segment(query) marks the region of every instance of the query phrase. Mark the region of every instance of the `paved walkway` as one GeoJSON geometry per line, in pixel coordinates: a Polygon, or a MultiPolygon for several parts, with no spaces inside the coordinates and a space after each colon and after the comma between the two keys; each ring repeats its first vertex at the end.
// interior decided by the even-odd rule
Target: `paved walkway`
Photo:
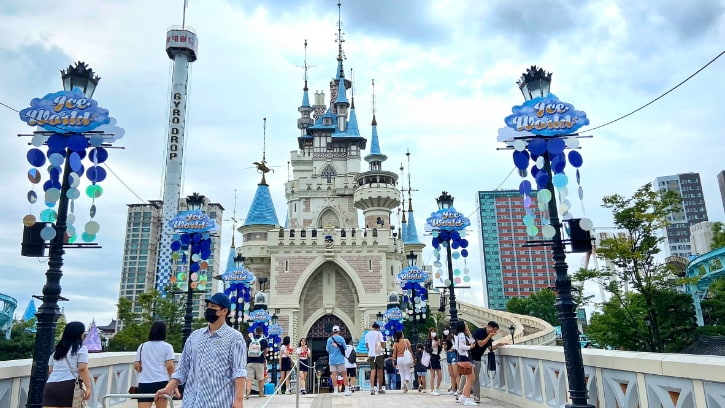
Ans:
{"type": "MultiPolygon", "coordinates": [[[[434,396],[427,393],[420,393],[413,391],[404,394],[402,391],[389,391],[383,395],[372,395],[368,392],[359,391],[348,397],[329,394],[309,395],[299,395],[299,408],[330,408],[334,407],[363,408],[373,407],[378,408],[396,408],[415,407],[419,408],[432,406],[439,407],[463,407],[455,402],[454,397],[450,395],[434,396]]],[[[245,408],[260,408],[266,403],[268,408],[295,407],[295,395],[279,395],[272,398],[268,397],[262,398],[253,396],[243,404],[245,408]]],[[[517,408],[513,405],[483,397],[478,407],[493,408],[517,408]]]]}

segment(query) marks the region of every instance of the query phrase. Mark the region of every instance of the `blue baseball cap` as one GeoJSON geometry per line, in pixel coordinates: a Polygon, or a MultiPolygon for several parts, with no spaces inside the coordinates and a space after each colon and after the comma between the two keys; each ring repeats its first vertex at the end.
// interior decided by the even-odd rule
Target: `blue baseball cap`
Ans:
{"type": "Polygon", "coordinates": [[[219,292],[221,293],[216,293],[212,296],[204,300],[208,303],[216,304],[216,305],[220,306],[229,310],[231,309],[231,301],[229,297],[223,293],[219,292]]]}

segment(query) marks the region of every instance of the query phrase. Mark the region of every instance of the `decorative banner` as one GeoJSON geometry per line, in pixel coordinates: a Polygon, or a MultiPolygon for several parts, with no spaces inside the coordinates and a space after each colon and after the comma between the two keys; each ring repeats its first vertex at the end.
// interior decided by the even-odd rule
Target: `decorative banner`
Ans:
{"type": "Polygon", "coordinates": [[[431,214],[431,217],[427,218],[426,223],[426,230],[441,230],[456,231],[465,229],[471,225],[470,220],[452,207],[447,209],[442,209],[431,214]]]}
{"type": "Polygon", "coordinates": [[[221,275],[220,278],[224,281],[230,284],[241,284],[247,286],[251,285],[256,279],[253,273],[247,269],[243,266],[238,268],[235,268],[221,275]]]}
{"type": "Polygon", "coordinates": [[[281,337],[284,333],[284,331],[282,327],[278,324],[273,324],[269,326],[268,333],[269,336],[274,336],[281,337]]]}
{"type": "Polygon", "coordinates": [[[217,230],[217,226],[215,220],[210,218],[200,210],[193,210],[180,213],[175,217],[169,221],[169,225],[178,232],[189,233],[195,233],[212,232],[217,230]]]}
{"type": "Polygon", "coordinates": [[[31,100],[30,107],[24,109],[19,112],[20,119],[30,126],[39,126],[47,130],[59,133],[80,133],[90,131],[104,124],[108,124],[110,120],[108,110],[100,107],[96,101],[85,96],[81,90],[77,88],[71,91],[64,91],[48,94],[42,98],[35,98],[31,100]]]}
{"type": "Polygon", "coordinates": [[[270,316],[266,310],[262,309],[259,309],[254,311],[249,314],[249,320],[255,323],[264,323],[270,320],[270,316]]]}
{"type": "Polygon", "coordinates": [[[385,319],[389,321],[394,320],[398,320],[398,321],[403,319],[403,312],[400,308],[396,307],[395,307],[388,309],[384,314],[385,319]]]}
{"type": "Polygon", "coordinates": [[[429,274],[417,266],[413,266],[409,267],[405,267],[402,271],[398,273],[397,277],[398,281],[405,283],[408,282],[412,283],[415,282],[423,282],[429,280],[429,274]]]}
{"type": "Polygon", "coordinates": [[[550,136],[565,135],[574,133],[581,127],[589,124],[589,121],[584,111],[577,111],[574,106],[568,103],[560,101],[555,95],[549,94],[548,96],[535,98],[526,102],[522,105],[513,106],[512,111],[513,114],[506,117],[505,122],[507,126],[517,131],[527,131],[537,135],[546,136],[550,136]]]}

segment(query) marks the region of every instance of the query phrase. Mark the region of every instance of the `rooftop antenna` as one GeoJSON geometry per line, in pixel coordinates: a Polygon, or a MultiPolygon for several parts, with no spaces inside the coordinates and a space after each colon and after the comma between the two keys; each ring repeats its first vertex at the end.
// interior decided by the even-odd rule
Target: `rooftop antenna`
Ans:
{"type": "Polygon", "coordinates": [[[182,17],[182,30],[185,29],[185,24],[186,10],[188,7],[188,0],[184,0],[183,10],[182,17]]]}
{"type": "Polygon", "coordinates": [[[308,90],[308,70],[313,68],[316,66],[314,65],[308,65],[307,60],[307,49],[308,43],[306,39],[305,38],[304,45],[304,64],[301,66],[297,65],[298,68],[303,68],[304,70],[304,90],[308,90]]]}
{"type": "Polygon", "coordinates": [[[236,248],[235,242],[235,238],[236,226],[239,221],[236,217],[237,203],[237,189],[235,189],[234,192],[234,203],[233,216],[228,220],[224,220],[227,221],[232,221],[232,237],[231,246],[232,248],[236,248]]]}
{"type": "Polygon", "coordinates": [[[351,105],[351,109],[355,109],[354,98],[354,83],[355,85],[354,78],[354,73],[353,68],[350,68],[351,91],[351,101],[352,101],[351,105]]]}
{"type": "Polygon", "coordinates": [[[338,8],[338,22],[337,24],[338,28],[338,32],[336,41],[338,44],[338,61],[342,61],[346,58],[343,51],[342,44],[345,40],[343,39],[342,26],[343,24],[341,20],[341,3],[339,0],[337,4],[338,8]]]}
{"type": "Polygon", "coordinates": [[[274,171],[267,166],[266,157],[266,126],[267,120],[265,116],[263,119],[263,158],[261,162],[252,162],[256,167],[258,172],[262,174],[262,179],[260,184],[266,185],[266,172],[274,171]]]}
{"type": "Polygon", "coordinates": [[[401,210],[402,212],[401,224],[406,223],[405,208],[405,196],[404,175],[404,167],[402,162],[401,161],[400,170],[401,174],[400,178],[401,182],[401,209],[399,209],[399,213],[401,210]]]}
{"type": "MultiPolygon", "coordinates": [[[[376,118],[376,103],[375,90],[375,86],[374,77],[371,81],[372,85],[372,92],[371,99],[372,113],[373,119],[372,123],[373,125],[377,125],[376,118]]],[[[402,162],[401,164],[401,178],[402,176],[402,170],[403,172],[402,162]]]]}
{"type": "Polygon", "coordinates": [[[412,189],[411,176],[410,153],[409,149],[406,149],[407,162],[408,168],[408,194],[409,196],[408,201],[409,203],[408,212],[412,212],[413,211],[412,206],[412,191],[418,191],[412,189]]]}

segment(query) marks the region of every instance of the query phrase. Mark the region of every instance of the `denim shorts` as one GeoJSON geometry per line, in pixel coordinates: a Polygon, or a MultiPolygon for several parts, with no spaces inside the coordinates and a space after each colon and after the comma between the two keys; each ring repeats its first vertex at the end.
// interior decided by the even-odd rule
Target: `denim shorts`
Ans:
{"type": "Polygon", "coordinates": [[[453,351],[451,352],[447,352],[446,355],[447,363],[450,364],[455,364],[457,361],[457,356],[458,358],[457,352],[453,351]]]}
{"type": "Polygon", "coordinates": [[[420,377],[424,377],[427,376],[427,371],[423,371],[421,372],[416,372],[416,375],[420,377]]]}

